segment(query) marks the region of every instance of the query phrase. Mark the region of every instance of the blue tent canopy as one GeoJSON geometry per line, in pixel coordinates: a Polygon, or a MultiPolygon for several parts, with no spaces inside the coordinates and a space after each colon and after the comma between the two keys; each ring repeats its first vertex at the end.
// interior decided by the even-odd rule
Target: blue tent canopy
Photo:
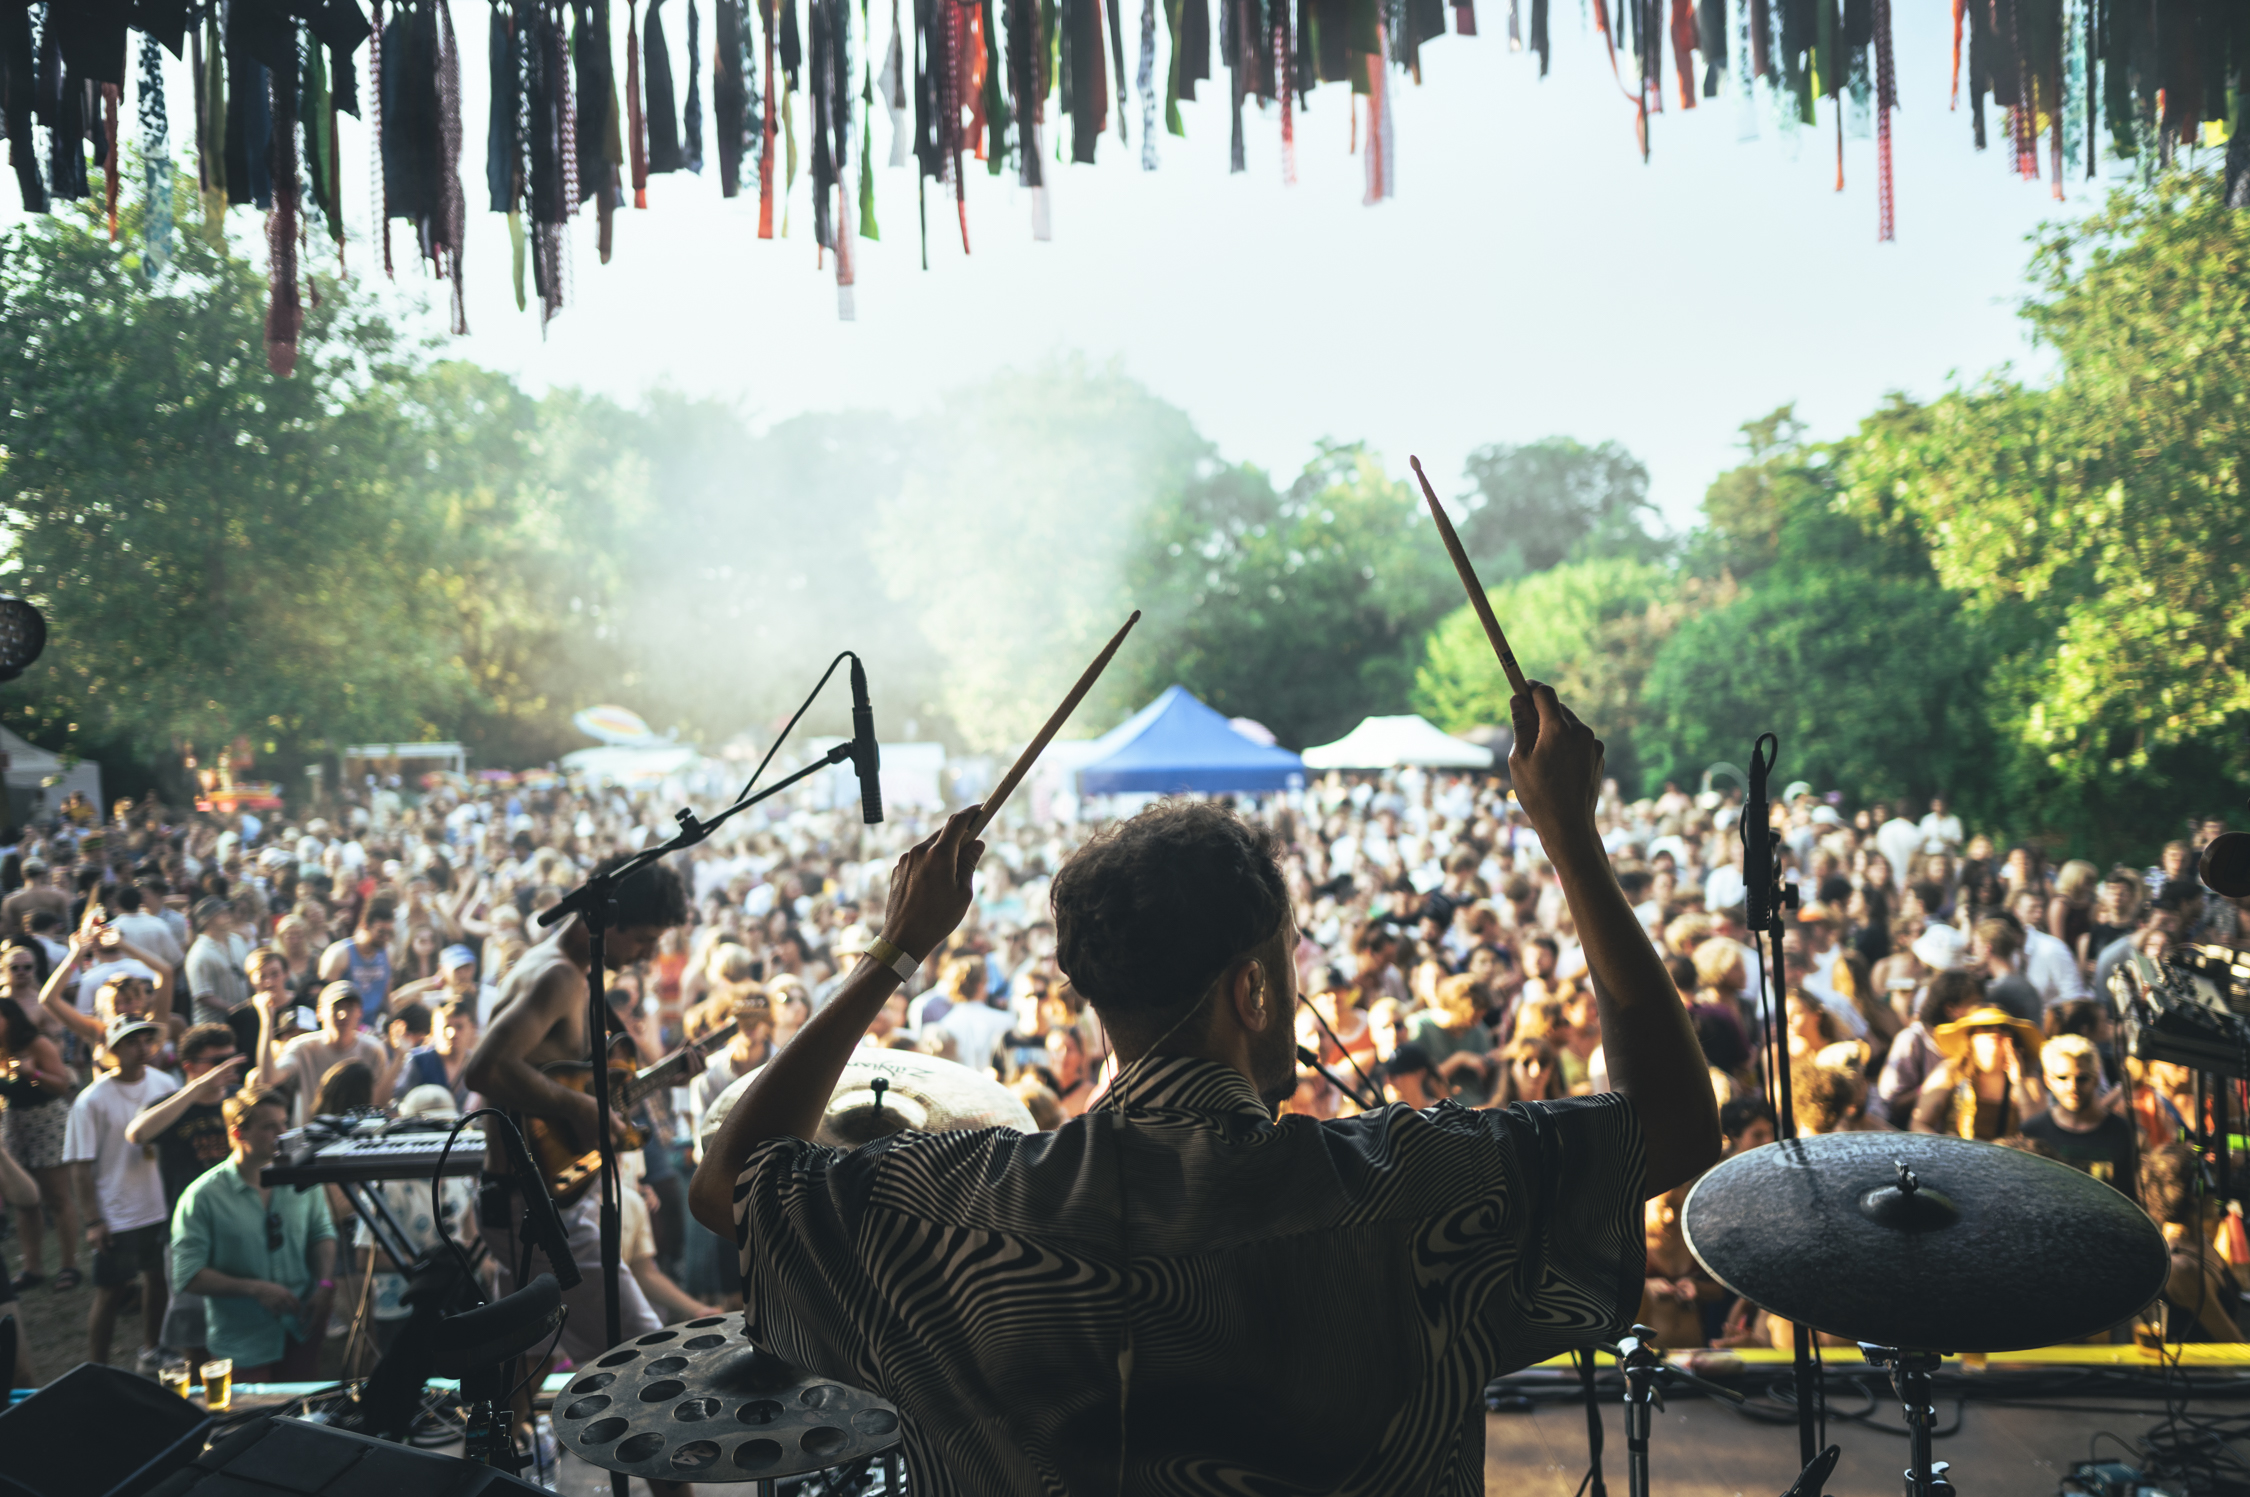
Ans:
{"type": "Polygon", "coordinates": [[[1306,769],[1298,754],[1259,744],[1238,733],[1224,717],[1177,684],[1095,744],[1100,753],[1078,771],[1081,794],[1254,792],[1302,788],[1306,769]]]}

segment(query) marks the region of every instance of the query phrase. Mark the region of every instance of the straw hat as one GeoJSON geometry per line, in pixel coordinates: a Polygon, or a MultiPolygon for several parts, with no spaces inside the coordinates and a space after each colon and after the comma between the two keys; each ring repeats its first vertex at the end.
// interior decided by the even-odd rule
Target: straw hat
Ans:
{"type": "Polygon", "coordinates": [[[1971,1033],[1978,1030],[2002,1030],[2034,1048],[2044,1043],[2046,1036],[2040,1028],[1994,1005],[1986,1004],[1974,1009],[1956,1020],[1937,1026],[1931,1035],[1939,1050],[1949,1059],[1958,1061],[1969,1053],[1971,1033]]]}

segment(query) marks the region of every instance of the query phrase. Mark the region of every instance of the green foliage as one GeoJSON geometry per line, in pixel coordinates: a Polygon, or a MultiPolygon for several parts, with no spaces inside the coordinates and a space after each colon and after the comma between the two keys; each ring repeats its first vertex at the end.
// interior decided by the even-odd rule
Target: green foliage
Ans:
{"type": "Polygon", "coordinates": [[[56,218],[18,226],[0,242],[0,504],[11,538],[9,583],[49,611],[53,633],[46,659],[26,679],[34,719],[63,712],[90,736],[129,742],[144,753],[234,738],[311,747],[331,738],[418,731],[465,700],[471,685],[420,585],[442,553],[442,527],[397,499],[408,472],[398,466],[415,364],[392,328],[345,288],[329,285],[308,313],[294,379],[267,373],[262,337],[264,289],[247,267],[181,235],[172,271],[151,287],[134,257],[83,220],[56,218]]]}
{"type": "Polygon", "coordinates": [[[1460,591],[1414,490],[1387,475],[1362,446],[1326,446],[1285,491],[1254,468],[1208,465],[1152,505],[1126,569],[1127,590],[1147,614],[1129,658],[1118,661],[1136,705],[1177,681],[1224,714],[1255,717],[1287,745],[1302,746],[1339,738],[1367,714],[1405,711],[1423,635],[1460,591]]]}
{"type": "MultiPolygon", "coordinates": [[[[1732,583],[1709,584],[1627,557],[1611,557],[1565,564],[1490,590],[1492,605],[1520,659],[1537,679],[1545,680],[1605,737],[1608,768],[1624,783],[1635,783],[1644,724],[1642,683],[1663,644],[1687,617],[1732,598],[1732,583]]],[[[1464,604],[1432,631],[1415,682],[1413,708],[1450,732],[1509,721],[1510,688],[1473,609],[1464,604]]]]}
{"type": "MultiPolygon", "coordinates": [[[[2250,218],[2225,206],[2216,177],[2177,172],[2142,190],[2115,194],[2104,211],[2046,230],[2035,251],[2025,318],[2060,358],[2061,377],[2047,390],[1996,377],[1921,407],[1898,399],[1864,424],[1850,466],[1850,504],[1870,525],[1925,535],[1939,577],[1981,610],[2019,609],[2035,637],[1995,678],[1994,719],[2003,725],[2012,782],[2050,817],[2090,834],[2086,796],[2113,793],[2123,776],[2166,780],[2184,748],[2220,745],[2217,761],[2238,781],[2250,776],[2242,730],[2250,714],[2250,535],[2244,478],[2250,430],[2250,218]]],[[[2212,805],[2220,785],[2178,791],[2212,805]]]]}
{"type": "Polygon", "coordinates": [[[1488,582],[1543,571],[1568,561],[1617,556],[1650,563],[1664,558],[1669,545],[1649,532],[1648,472],[1644,464],[1614,441],[1590,447],[1568,438],[1551,437],[1525,445],[1493,444],[1474,450],[1463,466],[1473,486],[1459,527],[1465,547],[1488,582]]]}
{"type": "Polygon", "coordinates": [[[1780,739],[1780,774],[1846,790],[1854,799],[1944,793],[1974,803],[1987,784],[1980,686],[1988,662],[1982,637],[1962,625],[1959,602],[1934,583],[1837,570],[1808,573],[1758,587],[1729,606],[1687,621],[1661,651],[1646,681],[1643,785],[1652,790],[1668,778],[1691,787],[1714,760],[1745,762],[1757,734],[1771,730],[1780,739]]]}

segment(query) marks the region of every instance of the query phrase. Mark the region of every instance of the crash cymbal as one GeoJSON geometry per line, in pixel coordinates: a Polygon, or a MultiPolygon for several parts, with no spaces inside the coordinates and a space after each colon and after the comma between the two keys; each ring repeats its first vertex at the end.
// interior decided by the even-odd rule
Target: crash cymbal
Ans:
{"type": "MultiPolygon", "coordinates": [[[[1008,1126],[1029,1134],[1038,1127],[1022,1101],[986,1073],[914,1050],[864,1049],[856,1051],[842,1072],[814,1142],[851,1149],[905,1129],[933,1132],[1008,1126]]],[[[698,1145],[705,1148],[758,1071],[752,1071],[727,1087],[709,1104],[697,1128],[698,1145]]]]}
{"type": "Polygon", "coordinates": [[[595,1466],[646,1478],[698,1481],[742,1481],[798,1475],[881,1453],[899,1442],[896,1407],[869,1392],[793,1368],[745,1341],[742,1313],[697,1319],[639,1337],[593,1359],[554,1400],[553,1421],[559,1440],[595,1466]]]}
{"type": "Polygon", "coordinates": [[[2168,1274],[2168,1251],[2161,1232],[2136,1203],[2090,1175],[2029,1153],[1951,1136],[1850,1132],[1784,1141],[1727,1160],[1702,1177],[1687,1198],[1681,1220],[1690,1251],[1715,1278],[1757,1306],[1830,1334],[1887,1347],[1944,1352],[1997,1352],[2082,1339],[2132,1317],[2158,1295],[2168,1274]]]}

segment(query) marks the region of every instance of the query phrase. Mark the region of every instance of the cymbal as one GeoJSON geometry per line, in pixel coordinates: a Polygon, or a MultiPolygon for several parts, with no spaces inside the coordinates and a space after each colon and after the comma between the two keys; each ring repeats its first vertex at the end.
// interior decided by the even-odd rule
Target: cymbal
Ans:
{"type": "Polygon", "coordinates": [[[872,1393],[792,1368],[745,1340],[742,1312],[691,1320],[634,1339],[594,1359],[554,1400],[553,1421],[559,1441],[593,1465],[646,1478],[699,1481],[744,1481],[804,1474],[883,1452],[899,1442],[897,1408],[872,1393]]]}
{"type": "Polygon", "coordinates": [[[1951,1136],[1896,1133],[1847,1133],[1788,1140],[1731,1158],[1704,1175],[1687,1197],[1681,1221],[1690,1251],[1722,1283],[1760,1308],[1834,1335],[1891,1348],[1947,1352],[2005,1352],[2081,1339],[2131,1318],[2157,1296],[2167,1278],[2169,1254],[2161,1232],[2134,1201],[2085,1173],[2033,1154],[1951,1136]]]}
{"type": "MultiPolygon", "coordinates": [[[[895,1132],[971,1130],[1004,1126],[1026,1133],[1038,1132],[1036,1123],[1020,1099],[983,1072],[917,1051],[867,1048],[856,1051],[842,1071],[814,1141],[840,1148],[854,1148],[895,1132]]],[[[735,1081],[711,1101],[697,1127],[698,1148],[705,1148],[759,1070],[754,1070],[735,1081]]]]}

